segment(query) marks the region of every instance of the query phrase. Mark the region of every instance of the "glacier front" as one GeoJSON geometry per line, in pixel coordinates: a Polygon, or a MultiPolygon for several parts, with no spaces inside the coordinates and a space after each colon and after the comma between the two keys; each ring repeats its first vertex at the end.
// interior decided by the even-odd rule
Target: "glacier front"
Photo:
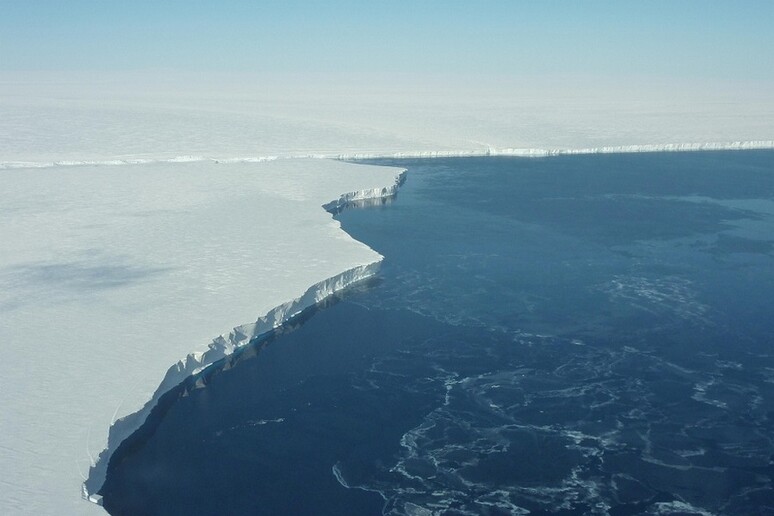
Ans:
{"type": "Polygon", "coordinates": [[[350,192],[350,198],[391,194],[402,175],[398,169],[354,165],[330,160],[284,160],[259,163],[216,164],[209,162],[5,170],[0,176],[0,186],[4,199],[0,209],[0,279],[5,287],[0,291],[1,335],[5,357],[0,363],[0,467],[3,471],[0,510],[3,514],[78,514],[102,510],[76,495],[107,442],[107,431],[119,418],[141,411],[112,429],[110,447],[91,474],[88,485],[100,487],[109,452],[143,422],[146,403],[197,370],[334,291],[372,274],[382,256],[346,235],[322,206],[350,192]]]}

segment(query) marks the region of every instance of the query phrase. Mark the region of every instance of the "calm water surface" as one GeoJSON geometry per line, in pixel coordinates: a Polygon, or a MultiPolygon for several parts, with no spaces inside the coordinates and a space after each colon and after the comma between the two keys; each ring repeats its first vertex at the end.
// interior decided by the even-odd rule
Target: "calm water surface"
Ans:
{"type": "Polygon", "coordinates": [[[493,158],[376,161],[409,168],[408,180],[393,203],[338,213],[345,230],[386,256],[379,278],[305,314],[303,319],[267,337],[168,396],[146,426],[114,456],[103,491],[105,507],[113,514],[677,514],[774,514],[774,151],[556,157],[543,159],[493,158]]]}

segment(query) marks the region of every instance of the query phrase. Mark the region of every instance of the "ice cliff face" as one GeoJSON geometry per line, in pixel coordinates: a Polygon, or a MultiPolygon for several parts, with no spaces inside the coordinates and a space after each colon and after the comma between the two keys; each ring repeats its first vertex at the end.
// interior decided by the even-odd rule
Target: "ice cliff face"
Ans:
{"type": "Polygon", "coordinates": [[[246,163],[257,163],[282,159],[330,159],[349,160],[387,158],[438,158],[492,156],[540,157],[567,155],[625,153],[704,151],[774,149],[774,140],[755,140],[749,141],[687,143],[641,144],[579,148],[496,148],[488,145],[479,149],[441,150],[410,150],[398,152],[361,152],[337,154],[333,153],[312,154],[306,153],[282,155],[227,157],[197,156],[186,155],[167,158],[146,159],[74,160],[44,161],[0,161],[0,169],[67,167],[91,165],[103,165],[115,166],[160,163],[183,163],[206,162],[221,164],[246,163]]]}
{"type": "Polygon", "coordinates": [[[496,148],[489,146],[485,149],[473,150],[463,150],[415,151],[380,154],[358,153],[337,155],[339,159],[407,158],[435,158],[458,157],[493,156],[533,157],[541,157],[566,155],[628,153],[706,151],[774,149],[774,140],[759,140],[751,141],[688,143],[642,144],[580,148],[560,148],[550,149],[528,148],[496,148]]]}
{"type": "MultiPolygon", "coordinates": [[[[142,426],[163,395],[190,377],[232,354],[255,338],[272,330],[291,320],[310,307],[354,284],[374,276],[377,272],[383,257],[377,254],[372,261],[346,270],[311,286],[300,296],[274,308],[254,322],[240,325],[228,333],[217,337],[208,345],[206,350],[192,352],[169,368],[160,384],[149,401],[138,411],[117,420],[110,428],[107,447],[100,455],[98,460],[92,467],[83,488],[83,495],[92,502],[101,503],[101,497],[95,493],[102,487],[111,457],[120,444],[142,426]]],[[[393,183],[387,186],[359,190],[343,194],[336,200],[324,204],[322,208],[330,212],[339,211],[349,204],[364,201],[382,199],[395,196],[406,177],[406,170],[398,172],[393,183]]]]}
{"type": "Polygon", "coordinates": [[[324,160],[287,159],[218,163],[208,160],[36,168],[11,168],[0,171],[0,286],[0,335],[6,359],[0,362],[0,427],[0,467],[4,472],[0,514],[99,514],[100,506],[84,502],[80,494],[90,496],[100,488],[110,456],[123,439],[140,426],[160,396],[176,384],[332,293],[374,274],[382,256],[348,236],[321,206],[394,193],[402,176],[398,169],[324,160]],[[30,345],[30,328],[35,328],[36,344],[30,345]]]}
{"type": "Polygon", "coordinates": [[[324,204],[323,207],[326,211],[333,213],[339,212],[349,204],[355,204],[362,201],[385,199],[395,196],[400,186],[405,182],[407,171],[404,170],[398,174],[394,184],[387,187],[356,191],[341,195],[337,200],[324,204]]]}

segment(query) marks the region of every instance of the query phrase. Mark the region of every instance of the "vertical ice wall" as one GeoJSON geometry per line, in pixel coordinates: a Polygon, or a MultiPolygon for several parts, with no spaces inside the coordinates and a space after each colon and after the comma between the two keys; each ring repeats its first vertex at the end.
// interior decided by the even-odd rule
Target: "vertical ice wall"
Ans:
{"type": "MultiPolygon", "coordinates": [[[[348,236],[321,206],[347,192],[388,193],[400,177],[397,169],[355,165],[329,160],[284,160],[261,163],[215,164],[210,162],[4,170],[0,174],[0,189],[5,197],[0,207],[0,313],[4,358],[0,363],[0,468],[3,472],[0,512],[4,514],[80,514],[100,509],[80,499],[81,485],[107,441],[108,429],[115,420],[142,409],[167,374],[166,386],[174,383],[327,294],[369,274],[381,256],[348,236]]],[[[142,420],[129,418],[115,435],[118,439],[142,420]]],[[[98,470],[91,483],[99,484],[98,470]]]]}

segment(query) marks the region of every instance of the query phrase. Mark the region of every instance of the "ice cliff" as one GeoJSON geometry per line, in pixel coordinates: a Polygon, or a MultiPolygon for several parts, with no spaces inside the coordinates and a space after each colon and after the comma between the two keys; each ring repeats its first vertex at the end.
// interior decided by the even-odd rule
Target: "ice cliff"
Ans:
{"type": "Polygon", "coordinates": [[[0,362],[0,447],[0,466],[5,472],[1,514],[79,514],[101,512],[97,505],[86,503],[76,494],[93,495],[101,486],[109,459],[119,443],[140,426],[161,395],[180,382],[328,296],[375,273],[382,256],[348,236],[325,208],[356,200],[393,196],[404,176],[400,169],[344,163],[340,161],[299,159],[227,163],[199,161],[136,164],[117,167],[96,165],[3,170],[0,185],[5,200],[0,206],[0,304],[0,335],[8,359],[0,362]],[[36,328],[36,344],[29,346],[30,328],[36,328]]]}
{"type": "MultiPolygon", "coordinates": [[[[169,368],[160,384],[149,401],[139,411],[116,420],[110,429],[107,448],[101,453],[97,462],[92,466],[88,479],[84,484],[83,495],[93,502],[100,503],[101,497],[95,494],[102,486],[112,454],[122,442],[139,428],[164,394],[185,380],[230,355],[256,338],[290,321],[308,308],[354,284],[374,276],[377,272],[383,257],[377,254],[372,261],[351,268],[312,285],[300,296],[274,308],[254,322],[240,325],[214,339],[205,350],[192,352],[169,368]]],[[[321,208],[330,212],[339,211],[351,203],[394,197],[405,180],[407,171],[403,170],[396,175],[393,183],[387,186],[363,189],[343,194],[336,200],[323,204],[321,208]]]]}
{"type": "Polygon", "coordinates": [[[688,143],[642,144],[578,148],[555,148],[551,149],[531,148],[497,148],[489,146],[483,149],[468,150],[411,151],[391,153],[364,153],[342,154],[335,157],[341,159],[405,158],[435,158],[458,157],[495,156],[531,157],[542,157],[567,155],[630,153],[704,151],[774,149],[774,140],[688,143]]]}
{"type": "Polygon", "coordinates": [[[757,150],[774,149],[774,140],[686,143],[640,144],[595,147],[535,148],[498,148],[484,144],[479,148],[448,150],[409,150],[397,152],[312,153],[286,154],[258,156],[223,157],[196,155],[184,155],[165,158],[88,160],[28,161],[0,161],[0,169],[67,167],[91,165],[114,166],[161,163],[182,163],[205,162],[220,164],[247,163],[257,163],[282,159],[325,159],[356,160],[386,158],[434,158],[496,156],[531,157],[543,157],[565,155],[664,152],[714,151],[729,150],[757,150]]]}

